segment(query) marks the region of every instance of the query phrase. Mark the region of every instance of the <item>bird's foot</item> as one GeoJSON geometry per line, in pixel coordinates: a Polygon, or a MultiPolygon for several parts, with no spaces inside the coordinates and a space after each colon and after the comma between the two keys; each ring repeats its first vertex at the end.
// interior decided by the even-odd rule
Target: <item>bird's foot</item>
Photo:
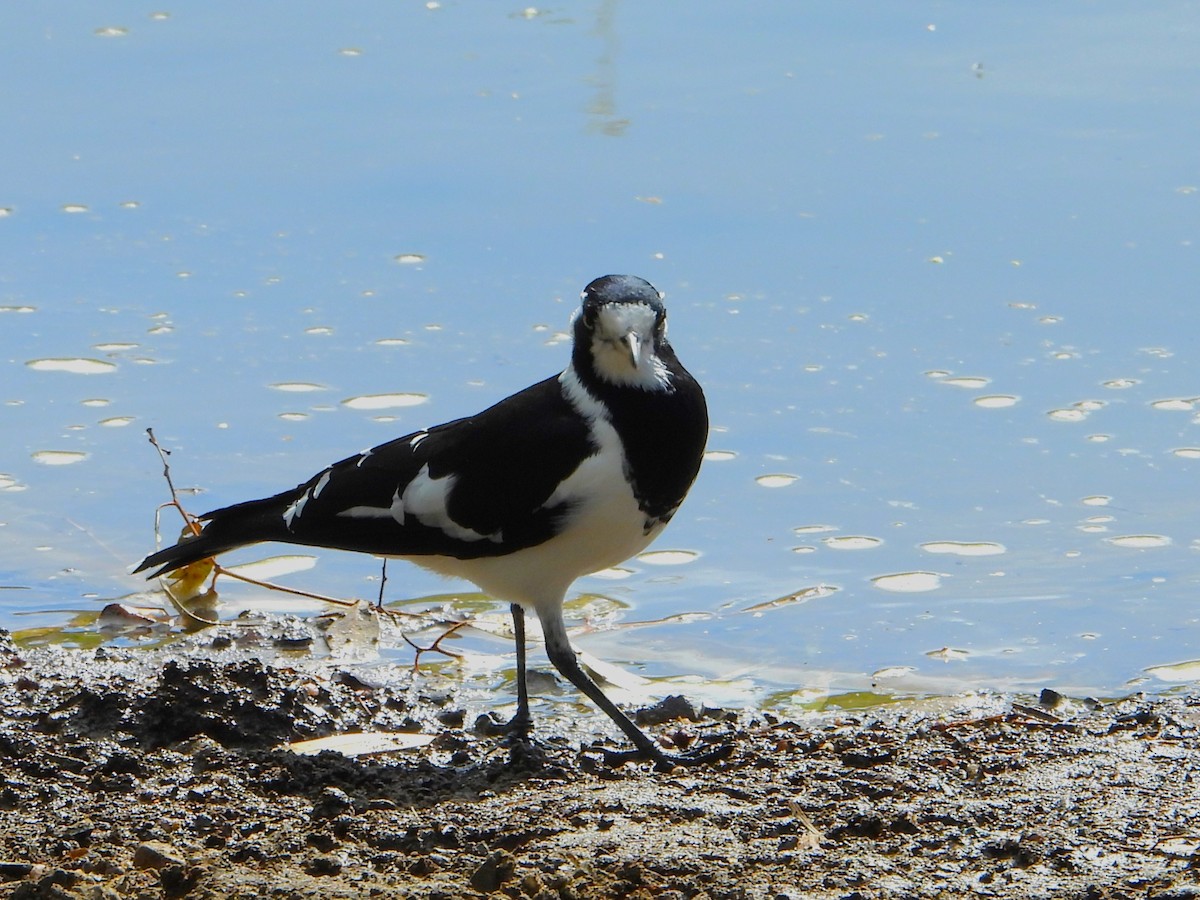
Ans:
{"type": "Polygon", "coordinates": [[[507,739],[528,742],[532,731],[532,719],[527,711],[518,711],[511,719],[506,722],[497,721],[491,713],[478,716],[473,727],[477,734],[492,737],[502,737],[507,739]]]}
{"type": "Polygon", "coordinates": [[[534,738],[531,716],[518,714],[506,722],[497,721],[492,715],[480,715],[474,723],[474,731],[481,736],[500,738],[499,744],[508,750],[509,765],[515,770],[531,772],[540,772],[563,769],[564,763],[551,747],[534,738]]]}
{"type": "Polygon", "coordinates": [[[618,768],[628,762],[648,760],[652,760],[657,771],[668,772],[677,767],[686,767],[708,765],[725,759],[732,755],[735,747],[731,744],[717,744],[697,748],[677,754],[668,753],[654,746],[621,751],[603,750],[603,757],[605,764],[613,768],[618,768]]]}

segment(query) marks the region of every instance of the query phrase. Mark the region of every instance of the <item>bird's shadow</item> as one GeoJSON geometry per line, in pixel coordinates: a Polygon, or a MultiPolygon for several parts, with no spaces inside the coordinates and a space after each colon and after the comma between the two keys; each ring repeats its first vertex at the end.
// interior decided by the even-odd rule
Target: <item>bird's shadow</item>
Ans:
{"type": "Polygon", "coordinates": [[[234,660],[169,658],[148,677],[102,668],[69,686],[62,683],[30,724],[37,732],[171,756],[183,781],[204,779],[231,770],[264,795],[304,796],[318,806],[331,787],[345,793],[354,809],[430,807],[448,801],[501,793],[532,781],[571,781],[597,769],[596,755],[561,736],[493,733],[436,723],[436,717],[386,690],[370,690],[356,679],[283,668],[244,658],[234,660]],[[292,742],[358,732],[426,731],[438,728],[430,745],[387,754],[352,756],[328,749],[313,755],[291,749],[292,742]]]}
{"type": "Polygon", "coordinates": [[[483,739],[469,760],[440,761],[425,752],[378,757],[347,757],[329,750],[312,756],[281,750],[248,752],[231,761],[247,769],[251,781],[266,793],[305,797],[314,804],[313,818],[331,817],[338,812],[338,805],[348,803],[354,810],[432,808],[451,801],[477,800],[484,795],[504,794],[530,782],[571,781],[581,777],[577,751],[534,743],[521,745],[483,739]],[[331,788],[344,795],[342,800],[331,788]]]}

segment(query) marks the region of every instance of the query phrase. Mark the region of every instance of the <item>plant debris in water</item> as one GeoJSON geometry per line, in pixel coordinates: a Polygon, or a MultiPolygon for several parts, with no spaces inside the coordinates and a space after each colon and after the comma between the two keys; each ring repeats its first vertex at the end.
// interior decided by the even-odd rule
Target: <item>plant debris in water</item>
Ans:
{"type": "MultiPolygon", "coordinates": [[[[1134,698],[1105,705],[973,697],[855,713],[812,713],[791,721],[760,713],[702,710],[675,699],[643,714],[661,740],[676,748],[704,740],[734,740],[735,755],[710,767],[658,775],[648,765],[602,766],[597,748],[551,737],[528,748],[475,732],[453,688],[436,694],[407,670],[399,680],[329,660],[261,661],[218,628],[156,650],[19,648],[0,631],[0,898],[462,898],[863,898],[992,896],[1010,898],[1193,898],[1200,864],[1200,794],[1196,782],[1200,700],[1134,698]],[[356,733],[424,734],[433,741],[406,749],[307,753],[295,742],[356,733]]],[[[556,735],[559,722],[542,723],[544,735],[556,735]]]]}

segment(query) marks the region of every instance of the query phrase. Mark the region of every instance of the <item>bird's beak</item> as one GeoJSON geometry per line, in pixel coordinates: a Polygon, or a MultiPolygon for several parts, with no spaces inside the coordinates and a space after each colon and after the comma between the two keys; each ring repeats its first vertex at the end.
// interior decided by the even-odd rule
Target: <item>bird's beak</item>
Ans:
{"type": "Polygon", "coordinates": [[[636,370],[639,364],[641,353],[642,340],[637,331],[631,330],[621,339],[621,343],[627,352],[632,367],[636,370]]]}

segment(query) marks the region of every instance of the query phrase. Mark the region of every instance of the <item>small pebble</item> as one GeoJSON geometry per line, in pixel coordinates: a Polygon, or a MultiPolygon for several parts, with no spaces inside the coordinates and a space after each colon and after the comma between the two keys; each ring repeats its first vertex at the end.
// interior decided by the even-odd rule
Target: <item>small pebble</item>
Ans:
{"type": "Polygon", "coordinates": [[[498,890],[503,884],[513,877],[516,870],[516,861],[512,854],[505,850],[501,849],[492,852],[470,877],[470,883],[473,888],[481,892],[488,893],[498,890]]]}
{"type": "Polygon", "coordinates": [[[171,845],[163,842],[155,841],[148,841],[138,845],[134,852],[133,863],[136,868],[160,870],[168,866],[183,866],[186,862],[182,855],[171,845]]]}
{"type": "Polygon", "coordinates": [[[328,786],[322,790],[313,807],[311,815],[313,819],[324,819],[333,818],[351,809],[353,804],[349,796],[339,788],[328,786]]]}
{"type": "Polygon", "coordinates": [[[701,720],[701,715],[692,702],[681,695],[672,695],[664,698],[654,705],[638,709],[635,716],[636,723],[643,726],[653,726],[662,724],[669,721],[684,719],[695,722],[701,720]]]}

